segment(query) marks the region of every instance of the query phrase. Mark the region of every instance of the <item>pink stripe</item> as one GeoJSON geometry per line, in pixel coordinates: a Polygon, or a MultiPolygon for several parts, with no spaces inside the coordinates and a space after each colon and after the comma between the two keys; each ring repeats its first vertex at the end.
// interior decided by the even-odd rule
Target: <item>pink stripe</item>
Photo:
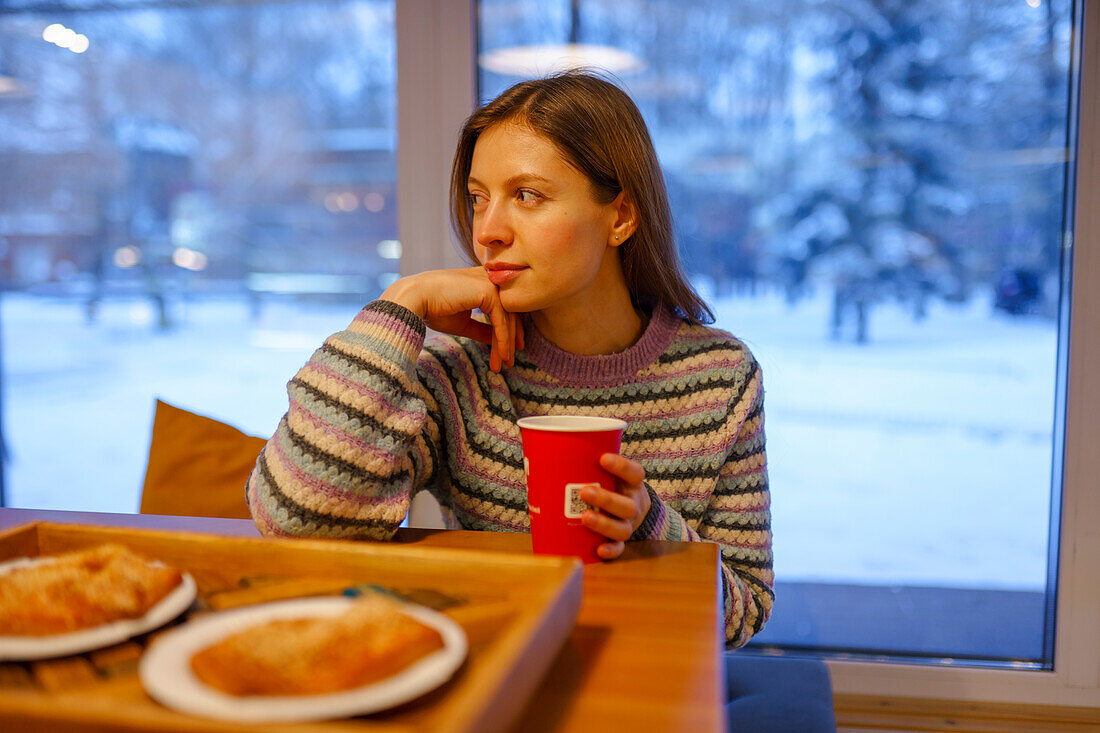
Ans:
{"type": "Polygon", "coordinates": [[[677,417],[699,413],[701,414],[707,411],[721,411],[725,414],[728,401],[725,399],[717,399],[712,401],[697,405],[672,409],[663,412],[658,416],[651,418],[642,418],[634,421],[634,424],[647,426],[651,424],[656,424],[660,421],[672,417],[677,417]]]}
{"type": "MultiPolygon", "coordinates": [[[[718,370],[732,370],[737,368],[744,359],[743,358],[734,360],[729,359],[718,361],[705,361],[701,364],[675,371],[661,370],[632,380],[629,385],[649,385],[684,379],[689,375],[718,370]]],[[[523,383],[533,387],[550,388],[554,386],[551,382],[529,379],[524,374],[523,383]]],[[[639,401],[646,399],[642,396],[639,401]]],[[[541,372],[534,372],[541,375],[541,372]]]]}
{"type": "MultiPolygon", "coordinates": [[[[400,410],[387,401],[383,394],[340,374],[332,368],[315,362],[308,362],[301,372],[312,372],[329,378],[368,401],[378,402],[384,408],[382,411],[411,420],[418,421],[422,418],[418,413],[405,410],[400,410]]],[[[347,404],[340,396],[325,392],[331,397],[347,404]]],[[[317,385],[307,382],[316,388],[321,389],[317,385]]]]}
{"type": "MultiPolygon", "coordinates": [[[[518,433],[504,433],[492,426],[496,418],[488,410],[488,401],[480,398],[480,389],[475,376],[468,362],[463,361],[460,377],[465,385],[468,394],[475,396],[470,405],[473,411],[474,422],[478,425],[481,431],[508,445],[519,447],[520,443],[517,439],[518,433]]],[[[435,360],[431,360],[426,365],[426,371],[431,372],[434,378],[440,383],[445,383],[446,375],[435,360]]],[[[457,390],[453,386],[448,392],[448,398],[452,393],[457,395],[457,390]]],[[[453,409],[448,412],[453,415],[457,410],[453,409]]],[[[452,399],[451,406],[455,408],[456,404],[452,399]]],[[[453,428],[455,423],[451,422],[453,428]]]]}
{"type": "MultiPolygon", "coordinates": [[[[471,402],[470,406],[473,412],[474,421],[479,427],[480,431],[507,445],[520,448],[518,428],[504,433],[493,426],[499,419],[488,410],[489,401],[484,397],[476,378],[473,365],[453,340],[439,342],[452,357],[459,357],[454,360],[460,367],[460,377],[468,394],[475,397],[471,402]]],[[[425,366],[438,383],[445,383],[448,377],[436,360],[432,358],[425,366]]],[[[453,384],[447,394],[458,394],[453,384]]],[[[471,468],[471,472],[484,477],[483,474],[471,468]]],[[[456,407],[456,402],[452,399],[451,406],[456,407]]],[[[506,391],[501,390],[497,392],[507,395],[506,391]]],[[[450,414],[454,414],[457,410],[451,409],[450,414]]],[[[452,421],[450,426],[455,427],[456,423],[452,421]]],[[[512,484],[518,489],[518,485],[512,484]]]]}
{"type": "Polygon", "coordinates": [[[663,501],[668,502],[677,501],[675,502],[685,503],[689,501],[693,501],[707,503],[713,494],[711,489],[706,489],[701,492],[676,492],[665,495],[653,487],[663,501]]]}
{"type": "MultiPolygon", "coordinates": [[[[370,444],[352,435],[332,424],[325,422],[310,412],[298,400],[290,400],[290,411],[313,428],[343,444],[347,444],[361,454],[367,457],[383,463],[388,467],[393,468],[400,459],[400,456],[370,444]]],[[[362,465],[362,461],[356,461],[357,464],[362,465]]],[[[316,440],[310,442],[316,444],[316,440]]]]}
{"type": "Polygon", "coordinates": [[[770,510],[770,501],[766,501],[733,509],[722,508],[716,511],[721,513],[724,516],[728,516],[740,514],[748,514],[764,512],[770,510]]]}
{"type": "MultiPolygon", "coordinates": [[[[380,496],[369,496],[362,493],[345,490],[316,478],[305,472],[287,456],[283,448],[281,440],[275,440],[268,444],[269,449],[274,446],[276,454],[275,458],[297,483],[326,498],[336,499],[344,504],[352,504],[356,506],[380,507],[397,505],[408,502],[408,496],[402,493],[388,498],[380,496]]],[[[337,520],[341,517],[333,516],[337,520]]]]}
{"type": "MultiPolygon", "coordinates": [[[[758,428],[751,433],[747,434],[739,434],[738,438],[739,442],[747,442],[751,440],[759,435],[763,429],[763,423],[762,420],[759,424],[758,428]]],[[[742,423],[743,428],[744,423],[742,423]]]]}
{"type": "Polygon", "coordinates": [[[375,310],[369,310],[363,309],[353,320],[363,324],[380,326],[386,330],[399,335],[410,344],[415,344],[419,339],[419,332],[410,327],[403,321],[385,313],[375,310]]]}
{"type": "MultiPolygon", "coordinates": [[[[525,492],[525,483],[507,482],[498,477],[491,476],[474,464],[470,458],[470,450],[459,450],[451,457],[463,471],[492,484],[512,488],[518,490],[522,488],[525,492]]],[[[442,410],[448,419],[449,430],[448,434],[452,436],[464,435],[464,426],[459,418],[459,410],[456,403],[456,392],[448,389],[446,393],[450,409],[442,410]]],[[[491,431],[509,443],[514,443],[512,439],[491,431]]],[[[484,429],[488,430],[487,426],[482,425],[484,429]]],[[[502,524],[498,526],[511,526],[502,524]]]]}
{"type": "MultiPolygon", "coordinates": [[[[470,460],[471,453],[467,450],[459,450],[453,457],[464,471],[493,484],[518,489],[525,489],[525,483],[507,482],[498,477],[489,475],[470,460]]],[[[459,417],[460,410],[457,405],[457,390],[447,390],[448,410],[440,406],[441,411],[447,416],[449,428],[447,433],[452,436],[463,435],[465,426],[459,417]]],[[[485,400],[475,399],[472,402],[476,411],[475,420],[482,431],[509,445],[518,447],[518,442],[513,435],[505,434],[489,426],[491,417],[482,413],[486,412],[478,407],[485,400]]],[[[443,375],[439,375],[434,361],[428,363],[427,370],[434,373],[435,378],[443,380],[443,375]]],[[[467,389],[471,390],[470,394],[477,394],[476,384],[472,386],[467,380],[467,389]]]]}
{"type": "Polygon", "coordinates": [[[693,492],[678,493],[665,497],[661,497],[666,501],[677,501],[682,502],[693,501],[705,503],[708,502],[712,494],[711,490],[707,490],[701,493],[693,492]]]}
{"type": "Polygon", "coordinates": [[[730,473],[726,473],[724,472],[720,474],[720,478],[743,478],[751,475],[763,473],[765,472],[765,464],[762,459],[759,464],[750,466],[741,471],[730,473]]]}
{"type": "MultiPolygon", "coordinates": [[[[253,483],[249,488],[250,495],[249,503],[254,522],[261,531],[261,534],[272,535],[279,537],[287,537],[291,536],[290,534],[279,527],[274,521],[268,512],[263,508],[263,503],[258,496],[258,483],[253,483]]],[[[257,482],[260,480],[258,477],[253,480],[257,482]]]]}
{"type": "Polygon", "coordinates": [[[727,446],[718,445],[704,446],[706,453],[698,447],[689,447],[679,450],[655,452],[639,452],[631,451],[632,445],[624,443],[623,448],[620,452],[625,456],[636,460],[640,457],[648,460],[677,459],[687,457],[702,457],[710,455],[725,455],[727,446]]]}
{"type": "Polygon", "coordinates": [[[702,364],[686,368],[673,372],[664,370],[645,376],[631,384],[656,383],[682,379],[689,375],[712,371],[737,368],[743,359],[736,360],[704,361],[702,364]]]}
{"type": "MultiPolygon", "coordinates": [[[[770,541],[757,544],[745,543],[717,543],[726,547],[756,551],[763,551],[768,550],[772,547],[770,541]]],[[[730,561],[732,562],[736,562],[736,558],[730,561]]]]}
{"type": "Polygon", "coordinates": [[[530,532],[529,527],[526,527],[521,524],[509,524],[495,518],[483,515],[474,511],[462,509],[461,512],[475,518],[486,521],[494,526],[501,528],[508,531],[525,532],[530,532]]]}

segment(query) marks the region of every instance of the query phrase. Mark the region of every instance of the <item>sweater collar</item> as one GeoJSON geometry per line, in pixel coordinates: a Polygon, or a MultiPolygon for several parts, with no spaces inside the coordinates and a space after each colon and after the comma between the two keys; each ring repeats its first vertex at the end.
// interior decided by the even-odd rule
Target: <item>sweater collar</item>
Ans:
{"type": "Polygon", "coordinates": [[[567,386],[581,387],[590,386],[609,386],[627,383],[640,371],[651,363],[670,346],[682,321],[663,304],[658,303],[653,309],[649,322],[640,338],[631,346],[620,352],[604,355],[580,355],[563,350],[542,336],[528,315],[524,320],[525,336],[524,355],[533,365],[546,372],[567,386]]]}

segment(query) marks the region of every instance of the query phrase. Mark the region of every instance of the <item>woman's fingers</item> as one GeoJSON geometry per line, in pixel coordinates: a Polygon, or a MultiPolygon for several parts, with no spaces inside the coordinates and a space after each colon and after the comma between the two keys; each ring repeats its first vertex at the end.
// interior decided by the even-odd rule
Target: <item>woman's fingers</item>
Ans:
{"type": "Polygon", "coordinates": [[[461,269],[429,271],[400,280],[382,295],[409,308],[423,317],[428,325],[433,329],[458,336],[468,337],[490,346],[490,368],[497,373],[504,364],[513,365],[516,351],[523,348],[524,338],[519,315],[504,310],[497,287],[489,281],[482,267],[459,268],[461,269]],[[488,324],[473,317],[475,310],[487,316],[488,324]]]}
{"type": "Polygon", "coordinates": [[[608,560],[612,560],[617,558],[624,552],[625,546],[624,542],[618,541],[605,543],[598,545],[597,552],[601,559],[608,560]]]}
{"type": "Polygon", "coordinates": [[[488,313],[494,334],[494,338],[490,358],[490,368],[498,373],[503,363],[511,363],[513,345],[511,331],[509,325],[509,315],[504,309],[497,296],[495,287],[487,296],[490,301],[483,306],[483,312],[488,307],[488,313]]]}
{"type": "MultiPolygon", "coordinates": [[[[619,479],[616,492],[609,492],[603,489],[591,490],[592,503],[601,510],[616,517],[627,524],[626,537],[615,536],[600,532],[613,539],[628,539],[643,522],[651,509],[651,499],[645,485],[645,470],[639,463],[617,454],[606,453],[600,456],[600,465],[619,479]]],[[[582,498],[590,490],[586,489],[582,493],[582,498]]]]}
{"type": "Polygon", "coordinates": [[[515,314],[505,312],[506,316],[506,321],[508,326],[507,341],[507,356],[506,363],[511,367],[514,363],[514,356],[516,348],[516,325],[517,319],[515,314]]]}
{"type": "Polygon", "coordinates": [[[522,327],[519,315],[504,310],[503,306],[498,299],[496,302],[500,309],[505,327],[500,339],[500,354],[503,363],[509,366],[514,365],[516,351],[522,348],[522,327]]]}
{"type": "Polygon", "coordinates": [[[448,317],[444,319],[436,319],[428,324],[437,330],[443,330],[457,336],[467,337],[488,345],[492,344],[494,335],[491,326],[468,316],[467,314],[448,317]]]}
{"type": "Polygon", "coordinates": [[[614,541],[626,541],[633,532],[631,524],[625,520],[609,516],[593,510],[586,510],[582,516],[582,523],[589,529],[614,541]]]}
{"type": "Polygon", "coordinates": [[[491,344],[493,337],[492,327],[487,324],[471,319],[470,319],[466,333],[458,335],[464,335],[474,340],[487,344],[491,344]]]}
{"type": "Polygon", "coordinates": [[[643,467],[636,462],[614,453],[606,453],[600,456],[600,464],[605,470],[621,479],[625,483],[630,485],[641,484],[645,479],[645,472],[643,467]]]}
{"type": "Polygon", "coordinates": [[[486,281],[486,286],[481,293],[481,301],[478,306],[479,310],[489,318],[493,336],[490,346],[490,369],[495,372],[499,372],[503,360],[502,337],[502,332],[505,328],[503,311],[496,296],[495,289],[486,281]]]}
{"type": "Polygon", "coordinates": [[[581,490],[581,499],[591,506],[598,508],[611,515],[628,521],[633,520],[637,512],[637,503],[633,498],[601,488],[587,487],[581,490]]]}

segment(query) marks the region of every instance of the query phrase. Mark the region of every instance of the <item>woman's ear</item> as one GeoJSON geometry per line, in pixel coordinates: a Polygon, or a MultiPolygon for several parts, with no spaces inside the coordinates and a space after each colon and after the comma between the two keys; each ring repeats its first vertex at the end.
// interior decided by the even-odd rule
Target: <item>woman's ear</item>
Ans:
{"type": "Polygon", "coordinates": [[[637,211],[632,198],[624,190],[618,194],[611,204],[615,216],[609,236],[608,246],[616,247],[626,242],[637,229],[637,211]]]}

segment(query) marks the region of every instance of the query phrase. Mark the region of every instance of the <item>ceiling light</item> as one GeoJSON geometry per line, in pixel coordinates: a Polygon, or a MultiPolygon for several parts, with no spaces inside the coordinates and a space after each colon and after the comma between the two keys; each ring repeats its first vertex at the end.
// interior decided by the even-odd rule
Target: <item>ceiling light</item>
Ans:
{"type": "Polygon", "coordinates": [[[592,68],[616,74],[627,74],[639,72],[645,68],[644,61],[630,52],[609,46],[571,43],[561,44],[516,46],[497,49],[481,55],[478,62],[485,69],[499,74],[524,77],[537,76],[578,68],[592,68]]]}
{"type": "Polygon", "coordinates": [[[60,38],[62,33],[67,29],[62,24],[54,23],[47,26],[42,33],[42,37],[45,41],[56,44],[60,38]]]}

